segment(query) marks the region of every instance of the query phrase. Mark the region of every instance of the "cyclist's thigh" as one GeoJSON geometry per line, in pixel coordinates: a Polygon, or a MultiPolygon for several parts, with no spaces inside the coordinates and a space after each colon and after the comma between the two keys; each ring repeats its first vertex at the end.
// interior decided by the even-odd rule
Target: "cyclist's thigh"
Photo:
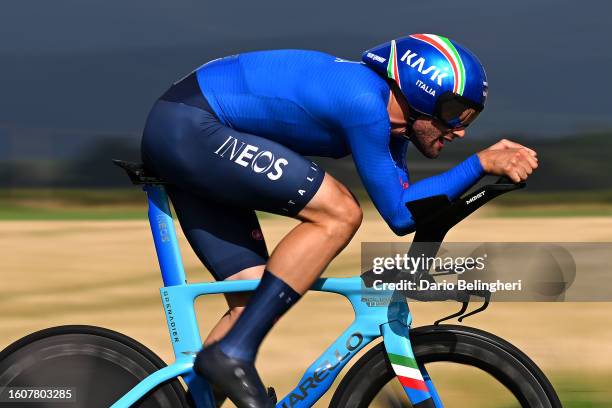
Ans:
{"type": "Polygon", "coordinates": [[[268,257],[267,249],[255,211],[218,203],[204,198],[175,186],[169,185],[167,189],[178,217],[182,229],[197,256],[217,280],[223,280],[247,268],[266,264],[268,257]]]}
{"type": "Polygon", "coordinates": [[[160,175],[184,190],[215,201],[243,208],[253,209],[291,216],[295,216],[312,198],[322,183],[324,171],[311,161],[279,143],[247,133],[239,132],[223,125],[210,113],[187,105],[161,101],[156,104],[148,120],[143,139],[143,159],[149,162],[160,175]]]}

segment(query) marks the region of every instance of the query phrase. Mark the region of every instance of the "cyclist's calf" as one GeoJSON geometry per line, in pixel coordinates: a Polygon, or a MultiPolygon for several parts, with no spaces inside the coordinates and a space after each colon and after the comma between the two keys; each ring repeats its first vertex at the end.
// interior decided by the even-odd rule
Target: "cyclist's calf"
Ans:
{"type": "MultiPolygon", "coordinates": [[[[218,341],[229,331],[229,329],[233,326],[240,316],[245,308],[249,300],[251,293],[226,293],[225,296],[229,308],[220,319],[204,341],[204,346],[218,341]]],[[[261,272],[257,274],[254,272],[240,279],[257,279],[261,278],[261,272]]],[[[250,268],[242,272],[256,269],[254,268],[250,268]]],[[[263,271],[263,265],[260,269],[263,271]]],[[[234,280],[233,277],[228,280],[234,280]]]]}

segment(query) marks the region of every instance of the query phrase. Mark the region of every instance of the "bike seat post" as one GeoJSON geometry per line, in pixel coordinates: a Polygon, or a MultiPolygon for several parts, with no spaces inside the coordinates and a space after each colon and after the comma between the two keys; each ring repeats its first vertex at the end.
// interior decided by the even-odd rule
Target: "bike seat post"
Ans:
{"type": "Polygon", "coordinates": [[[143,188],[147,195],[148,199],[148,216],[163,280],[165,287],[186,284],[186,277],[180,252],[167,193],[163,185],[145,184],[143,188]]]}

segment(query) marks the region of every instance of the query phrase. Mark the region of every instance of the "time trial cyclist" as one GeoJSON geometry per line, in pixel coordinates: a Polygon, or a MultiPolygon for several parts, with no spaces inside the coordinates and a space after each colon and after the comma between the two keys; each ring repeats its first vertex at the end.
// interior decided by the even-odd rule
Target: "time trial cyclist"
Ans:
{"type": "Polygon", "coordinates": [[[341,157],[352,155],[358,174],[379,213],[396,235],[404,235],[414,231],[414,222],[404,203],[441,193],[454,200],[486,174],[505,175],[517,182],[524,180],[539,166],[535,150],[504,139],[440,174],[413,183],[406,166],[406,151],[411,145],[428,158],[437,158],[447,143],[464,138],[466,129],[484,108],[489,85],[482,64],[469,50],[448,38],[430,34],[413,34],[364,51],[361,62],[350,61],[320,52],[296,50],[259,51],[235,55],[208,62],[175,84],[155,103],[148,117],[142,140],[142,159],[147,168],[169,182],[168,191],[183,230],[195,253],[217,280],[262,279],[253,294],[226,294],[229,309],[211,332],[195,361],[194,369],[240,407],[273,407],[254,365],[259,346],[276,321],[297,302],[356,233],[362,219],[361,207],[350,190],[305,156],[341,157]],[[283,215],[301,221],[279,243],[269,256],[255,210],[283,215]]]}

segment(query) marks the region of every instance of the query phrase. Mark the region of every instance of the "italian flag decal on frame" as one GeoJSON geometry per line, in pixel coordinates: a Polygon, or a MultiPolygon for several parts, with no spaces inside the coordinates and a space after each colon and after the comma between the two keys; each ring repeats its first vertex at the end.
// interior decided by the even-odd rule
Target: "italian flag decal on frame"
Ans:
{"type": "Polygon", "coordinates": [[[405,387],[422,391],[429,391],[419,369],[416,361],[412,358],[391,353],[388,353],[388,358],[397,377],[401,384],[405,387]]]}

